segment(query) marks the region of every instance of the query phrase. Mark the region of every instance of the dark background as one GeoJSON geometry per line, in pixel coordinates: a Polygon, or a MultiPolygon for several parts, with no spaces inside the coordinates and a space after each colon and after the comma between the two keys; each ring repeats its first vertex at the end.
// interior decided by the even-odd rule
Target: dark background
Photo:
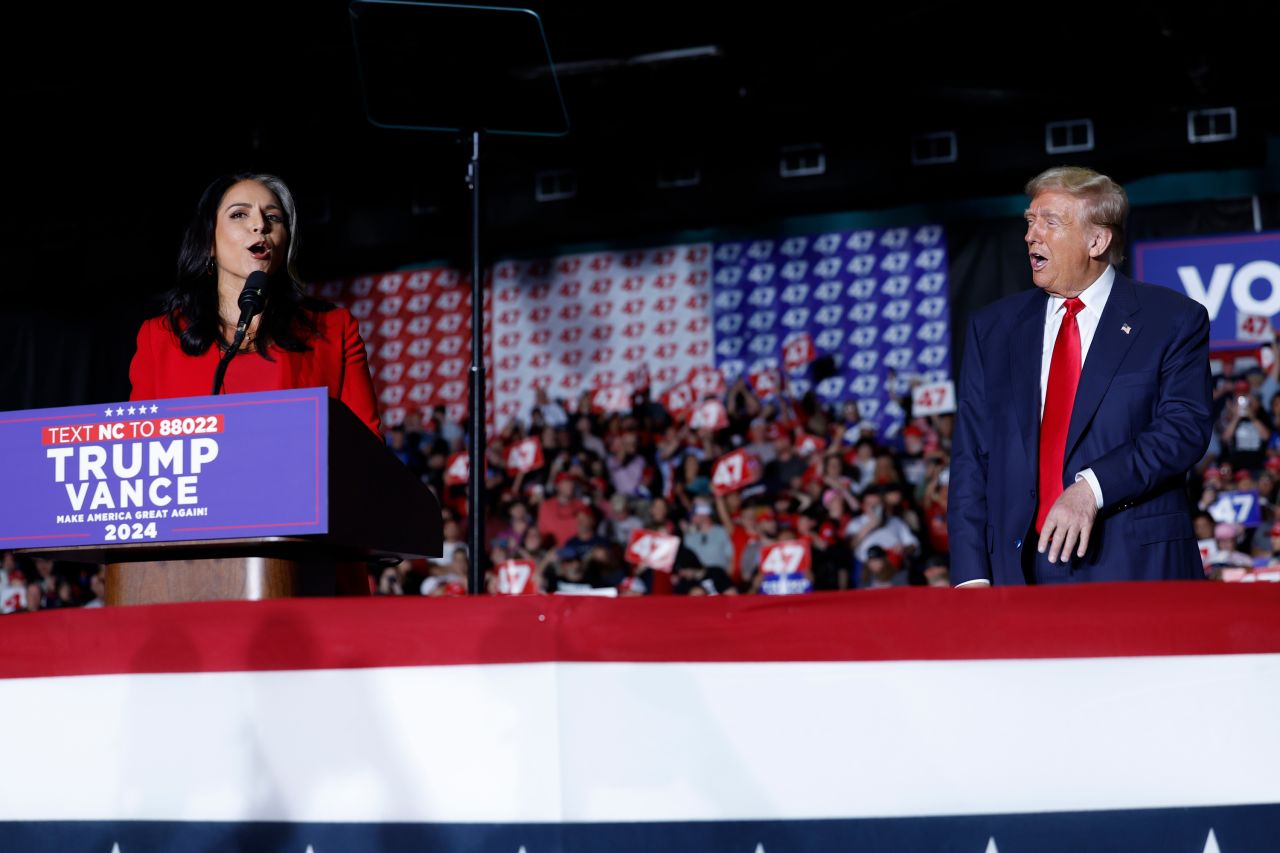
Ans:
{"type": "MultiPolygon", "coordinates": [[[[971,308],[1028,285],[1017,205],[974,206],[973,200],[1016,196],[1029,176],[1066,160],[1101,169],[1128,186],[1156,176],[1186,176],[1136,200],[1130,238],[1253,230],[1256,200],[1264,228],[1280,228],[1280,93],[1276,71],[1278,3],[1054,5],[904,2],[745,4],[566,0],[521,4],[541,14],[573,127],[565,139],[493,139],[486,149],[486,221],[489,255],[533,254],[583,243],[652,244],[689,229],[774,234],[788,217],[913,207],[912,222],[939,221],[948,226],[956,329],[971,308]],[[1081,118],[1095,121],[1096,150],[1063,158],[1044,154],[1044,121],[1081,118]],[[1231,142],[1190,145],[1186,133],[1187,109],[1236,107],[1239,137],[1231,142]],[[960,154],[955,164],[913,167],[909,155],[913,133],[955,130],[960,154]],[[817,178],[781,179],[777,167],[782,146],[822,143],[828,170],[817,178]],[[536,174],[545,170],[571,170],[579,191],[574,199],[540,204],[533,198],[536,174]],[[662,190],[657,178],[696,173],[698,186],[662,190]],[[653,59],[653,53],[707,47],[692,59],[653,59]]],[[[433,261],[467,265],[468,196],[463,178],[466,149],[448,136],[378,129],[366,120],[346,2],[302,2],[54,5],[8,12],[0,36],[0,89],[9,172],[1,213],[0,410],[125,399],[134,332],[171,280],[179,237],[202,188],[220,172],[247,168],[281,173],[299,196],[303,275],[318,280],[433,261]]]]}

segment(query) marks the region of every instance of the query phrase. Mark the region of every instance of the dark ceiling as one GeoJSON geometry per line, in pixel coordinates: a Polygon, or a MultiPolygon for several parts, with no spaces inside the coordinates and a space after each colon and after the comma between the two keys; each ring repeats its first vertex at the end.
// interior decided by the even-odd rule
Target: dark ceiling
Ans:
{"type": "MultiPolygon", "coordinates": [[[[552,244],[648,236],[685,229],[758,223],[788,215],[1015,193],[1029,175],[1057,161],[1042,151],[1045,120],[1093,118],[1098,150],[1078,158],[1125,180],[1161,172],[1262,165],[1267,135],[1278,131],[1277,3],[1129,4],[816,3],[805,0],[768,4],[574,1],[525,4],[542,16],[573,130],[559,140],[493,139],[486,174],[491,248],[524,253],[552,244]],[[1186,109],[1226,106],[1238,109],[1239,139],[1194,147],[1186,141],[1186,109]],[[912,167],[908,151],[913,133],[956,130],[960,157],[953,165],[912,167]],[[822,143],[829,164],[823,177],[782,180],[777,173],[780,146],[822,143]],[[567,201],[537,203],[533,176],[546,168],[575,170],[579,196],[567,201]],[[698,186],[659,190],[657,176],[697,171],[698,186]],[[684,59],[651,55],[705,47],[684,59]]],[[[0,41],[6,145],[16,186],[0,216],[0,256],[18,302],[150,293],[167,285],[180,231],[203,185],[221,171],[244,168],[278,171],[296,188],[303,209],[304,273],[336,276],[432,259],[466,257],[464,149],[449,137],[374,128],[365,118],[346,2],[300,2],[53,5],[7,14],[0,41]]]]}

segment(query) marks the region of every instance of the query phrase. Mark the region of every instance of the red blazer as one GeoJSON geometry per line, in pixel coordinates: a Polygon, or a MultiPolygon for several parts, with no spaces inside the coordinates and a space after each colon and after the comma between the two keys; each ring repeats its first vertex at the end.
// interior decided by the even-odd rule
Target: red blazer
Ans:
{"type": "MultiPolygon", "coordinates": [[[[365,350],[356,321],[346,309],[339,307],[332,310],[309,313],[316,323],[317,333],[308,340],[310,351],[292,352],[270,347],[272,362],[255,351],[240,352],[228,367],[223,386],[225,394],[323,386],[381,437],[379,417],[365,350]]],[[[145,321],[137,336],[137,350],[130,367],[131,401],[209,395],[221,352],[216,345],[198,357],[185,354],[166,317],[160,316],[145,321]]]]}

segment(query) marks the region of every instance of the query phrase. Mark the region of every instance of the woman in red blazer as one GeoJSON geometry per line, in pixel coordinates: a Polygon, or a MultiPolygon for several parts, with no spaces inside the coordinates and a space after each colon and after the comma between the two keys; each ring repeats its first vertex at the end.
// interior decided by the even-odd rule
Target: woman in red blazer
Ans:
{"type": "Polygon", "coordinates": [[[220,177],[207,188],[185,233],[179,257],[178,284],[167,294],[163,314],[145,322],[139,332],[136,353],[130,366],[131,400],[208,395],[218,363],[230,345],[240,314],[238,299],[248,276],[256,270],[268,274],[264,312],[253,318],[240,351],[227,370],[222,389],[229,393],[325,386],[380,437],[380,424],[364,346],[356,322],[347,310],[308,297],[294,267],[298,241],[294,198],[285,183],[272,175],[241,173],[220,177]]]}

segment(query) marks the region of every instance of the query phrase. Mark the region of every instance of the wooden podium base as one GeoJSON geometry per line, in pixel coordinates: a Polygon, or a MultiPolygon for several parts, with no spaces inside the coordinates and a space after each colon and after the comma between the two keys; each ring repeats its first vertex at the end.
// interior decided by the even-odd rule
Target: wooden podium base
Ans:
{"type": "Polygon", "coordinates": [[[182,543],[131,543],[126,547],[87,546],[37,552],[52,559],[105,564],[106,605],[124,605],[223,600],[257,600],[277,598],[328,596],[370,596],[369,560],[377,558],[374,554],[294,537],[273,537],[256,539],[199,541],[182,543]]]}
{"type": "Polygon", "coordinates": [[[364,563],[282,559],[278,557],[245,556],[213,559],[180,559],[105,564],[106,602],[107,606],[176,602],[224,600],[256,600],[310,596],[369,595],[368,570],[364,563]]]}

